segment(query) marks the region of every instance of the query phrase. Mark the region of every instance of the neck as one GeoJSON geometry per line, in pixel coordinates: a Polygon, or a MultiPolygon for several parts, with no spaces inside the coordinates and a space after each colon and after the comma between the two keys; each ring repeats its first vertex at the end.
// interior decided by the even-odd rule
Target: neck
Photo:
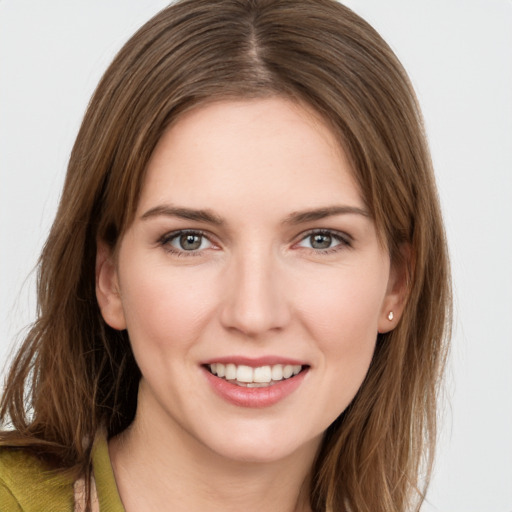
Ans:
{"type": "Polygon", "coordinates": [[[131,427],[110,441],[109,446],[114,472],[121,499],[127,512],[143,512],[153,510],[180,512],[227,512],[243,510],[247,512],[310,512],[309,498],[310,472],[319,443],[318,439],[285,458],[276,461],[252,462],[228,459],[214,452],[180,429],[159,428],[158,422],[147,425],[139,413],[131,427]]]}

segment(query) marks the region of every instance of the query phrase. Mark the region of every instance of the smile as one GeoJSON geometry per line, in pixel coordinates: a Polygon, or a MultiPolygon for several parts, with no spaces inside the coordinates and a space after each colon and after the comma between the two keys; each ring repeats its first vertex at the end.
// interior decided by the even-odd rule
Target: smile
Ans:
{"type": "Polygon", "coordinates": [[[280,381],[289,379],[299,374],[303,370],[303,365],[284,365],[280,364],[260,366],[255,368],[245,365],[237,365],[230,363],[226,364],[220,363],[213,363],[206,366],[212,374],[233,384],[244,387],[266,387],[271,386],[280,381]]]}

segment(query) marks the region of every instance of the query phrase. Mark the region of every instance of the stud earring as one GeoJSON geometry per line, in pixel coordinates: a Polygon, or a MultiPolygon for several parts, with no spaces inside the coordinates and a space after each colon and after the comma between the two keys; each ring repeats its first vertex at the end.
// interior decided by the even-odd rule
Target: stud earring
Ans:
{"type": "Polygon", "coordinates": [[[388,320],[391,321],[394,319],[394,315],[393,311],[390,311],[387,316],[388,320]]]}

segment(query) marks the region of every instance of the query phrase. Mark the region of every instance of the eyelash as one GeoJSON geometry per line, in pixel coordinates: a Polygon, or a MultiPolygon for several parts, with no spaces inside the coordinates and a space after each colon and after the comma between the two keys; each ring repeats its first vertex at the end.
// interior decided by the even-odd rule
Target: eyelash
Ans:
{"type": "MultiPolygon", "coordinates": [[[[348,234],[328,229],[314,229],[300,235],[299,241],[294,244],[294,247],[305,241],[309,238],[318,235],[329,237],[333,240],[338,242],[335,246],[322,249],[316,249],[312,247],[304,247],[302,248],[315,254],[319,254],[323,255],[330,254],[352,247],[352,239],[348,234]]],[[[171,242],[182,236],[190,235],[207,239],[210,244],[215,245],[211,240],[209,235],[203,231],[199,230],[181,230],[164,234],[158,241],[159,246],[160,245],[168,252],[179,257],[200,256],[205,249],[197,249],[191,250],[177,249],[171,245],[171,242]]]]}
{"type": "Polygon", "coordinates": [[[335,230],[323,229],[315,229],[302,234],[300,240],[294,245],[297,245],[311,237],[316,235],[320,235],[330,237],[335,241],[340,242],[332,247],[324,248],[326,249],[304,248],[316,254],[331,254],[352,247],[352,237],[345,233],[339,232],[335,230]]]}
{"type": "Polygon", "coordinates": [[[213,243],[208,235],[204,232],[200,230],[179,230],[163,235],[158,241],[159,245],[160,245],[168,252],[179,257],[200,256],[204,249],[202,250],[193,250],[177,249],[172,246],[171,242],[182,236],[190,235],[200,237],[203,239],[207,239],[213,246],[213,243]]]}

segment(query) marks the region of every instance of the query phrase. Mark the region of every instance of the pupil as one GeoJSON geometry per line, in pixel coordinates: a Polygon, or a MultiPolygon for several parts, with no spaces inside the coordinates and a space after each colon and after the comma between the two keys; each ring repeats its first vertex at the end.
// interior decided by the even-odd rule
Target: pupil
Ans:
{"type": "Polygon", "coordinates": [[[196,235],[192,234],[185,234],[180,237],[180,245],[182,249],[187,250],[195,250],[199,248],[201,244],[201,236],[196,235]]]}
{"type": "Polygon", "coordinates": [[[311,236],[311,244],[313,248],[320,249],[325,249],[330,247],[331,246],[332,238],[330,235],[324,234],[316,234],[311,236]]]}

